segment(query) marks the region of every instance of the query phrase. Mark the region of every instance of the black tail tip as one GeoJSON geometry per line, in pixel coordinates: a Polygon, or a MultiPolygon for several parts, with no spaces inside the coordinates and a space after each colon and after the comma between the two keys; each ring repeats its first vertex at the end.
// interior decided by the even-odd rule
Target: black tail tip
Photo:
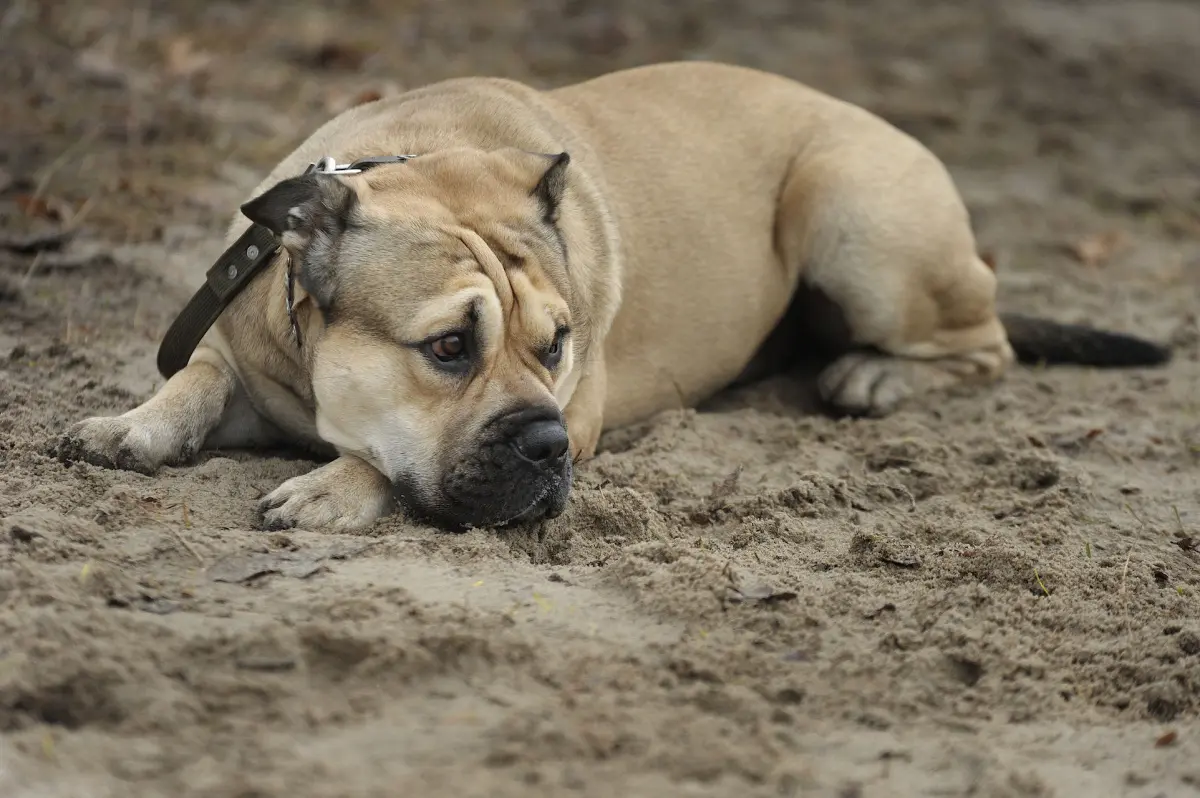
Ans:
{"type": "Polygon", "coordinates": [[[1172,347],[1143,339],[1128,337],[1127,344],[1135,361],[1134,365],[1159,366],[1169,364],[1173,358],[1174,352],[1172,347]]]}
{"type": "Polygon", "coordinates": [[[1011,314],[1003,319],[1018,361],[1026,364],[1073,365],[1114,368],[1151,367],[1165,365],[1172,360],[1174,353],[1172,347],[1133,335],[1094,328],[1086,325],[1064,324],[1042,319],[1011,314]]]}
{"type": "Polygon", "coordinates": [[[1012,343],[1018,361],[1026,364],[1071,365],[1117,368],[1156,367],[1168,364],[1173,358],[1173,350],[1169,347],[1136,337],[1105,333],[1098,333],[1096,337],[1085,343],[1076,341],[1066,345],[1047,345],[1043,342],[1031,343],[1012,343]]]}

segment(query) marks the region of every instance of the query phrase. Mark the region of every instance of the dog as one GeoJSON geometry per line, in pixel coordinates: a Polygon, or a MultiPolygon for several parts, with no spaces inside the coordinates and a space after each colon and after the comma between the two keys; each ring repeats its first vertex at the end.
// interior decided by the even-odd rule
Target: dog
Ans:
{"type": "Polygon", "coordinates": [[[89,417],[68,429],[56,445],[61,460],[152,473],[162,465],[188,463],[200,449],[301,445],[329,462],[266,494],[258,508],[264,528],[360,529],[399,506],[412,517],[446,529],[505,526],[555,517],[568,502],[574,465],[594,455],[601,432],[695,403],[770,366],[762,361],[768,338],[790,355],[825,346],[832,354],[816,385],[831,413],[884,417],[911,397],[964,382],[993,383],[1016,361],[1147,367],[1167,362],[1171,350],[1142,338],[997,311],[995,273],[978,253],[967,210],[942,163],[923,145],[871,113],[784,77],[738,66],[690,61],[638,67],[547,91],[499,78],[457,78],[352,108],[328,121],[274,168],[235,215],[225,242],[233,249],[250,226],[275,243],[258,274],[191,327],[196,345],[181,346],[163,387],[145,403],[117,417],[89,417]]]}

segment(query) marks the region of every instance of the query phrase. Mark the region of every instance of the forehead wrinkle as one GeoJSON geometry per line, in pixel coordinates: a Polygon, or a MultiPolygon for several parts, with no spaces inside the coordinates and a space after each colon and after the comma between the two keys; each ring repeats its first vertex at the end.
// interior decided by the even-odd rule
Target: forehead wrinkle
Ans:
{"type": "Polygon", "coordinates": [[[520,326],[542,340],[538,342],[550,344],[559,321],[558,316],[548,295],[536,285],[529,275],[518,272],[511,276],[514,295],[518,309],[513,312],[520,320],[520,326]],[[529,301],[520,301],[523,294],[527,295],[529,301]]]}
{"type": "Polygon", "coordinates": [[[484,293],[475,287],[466,287],[455,291],[448,295],[440,297],[427,304],[413,318],[416,328],[423,333],[430,333],[468,324],[473,310],[484,300],[484,293]]]}
{"type": "Polygon", "coordinates": [[[506,271],[502,263],[481,236],[469,229],[464,228],[459,231],[459,238],[471,252],[484,274],[492,283],[500,300],[503,312],[506,316],[512,313],[516,299],[506,271]]]}

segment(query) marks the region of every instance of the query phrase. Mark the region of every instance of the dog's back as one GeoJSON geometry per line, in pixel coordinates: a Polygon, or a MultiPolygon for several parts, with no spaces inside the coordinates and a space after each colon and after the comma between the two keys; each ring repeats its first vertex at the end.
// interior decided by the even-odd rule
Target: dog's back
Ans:
{"type": "Polygon", "coordinates": [[[844,197],[832,187],[849,166],[905,169],[907,160],[935,160],[922,146],[871,114],[788,79],[742,67],[700,62],[680,62],[625,70],[547,93],[548,98],[596,150],[624,246],[623,304],[608,342],[610,390],[605,420],[618,424],[674,402],[693,403],[734,380],[787,309],[808,259],[783,252],[805,223],[794,214],[780,226],[779,209],[784,187],[801,185],[830,214],[855,214],[863,196],[844,197]]]}

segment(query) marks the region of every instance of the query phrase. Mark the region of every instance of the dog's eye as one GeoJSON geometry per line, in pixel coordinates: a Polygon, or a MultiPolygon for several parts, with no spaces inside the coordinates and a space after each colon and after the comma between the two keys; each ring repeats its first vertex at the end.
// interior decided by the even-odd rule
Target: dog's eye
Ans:
{"type": "Polygon", "coordinates": [[[558,365],[561,360],[564,350],[564,341],[569,332],[568,328],[560,328],[556,333],[555,337],[549,348],[544,353],[542,360],[547,369],[554,370],[558,365]]]}
{"type": "Polygon", "coordinates": [[[444,336],[433,341],[428,344],[430,353],[439,361],[443,363],[452,363],[460,360],[466,356],[466,345],[463,336],[455,333],[444,336]]]}

